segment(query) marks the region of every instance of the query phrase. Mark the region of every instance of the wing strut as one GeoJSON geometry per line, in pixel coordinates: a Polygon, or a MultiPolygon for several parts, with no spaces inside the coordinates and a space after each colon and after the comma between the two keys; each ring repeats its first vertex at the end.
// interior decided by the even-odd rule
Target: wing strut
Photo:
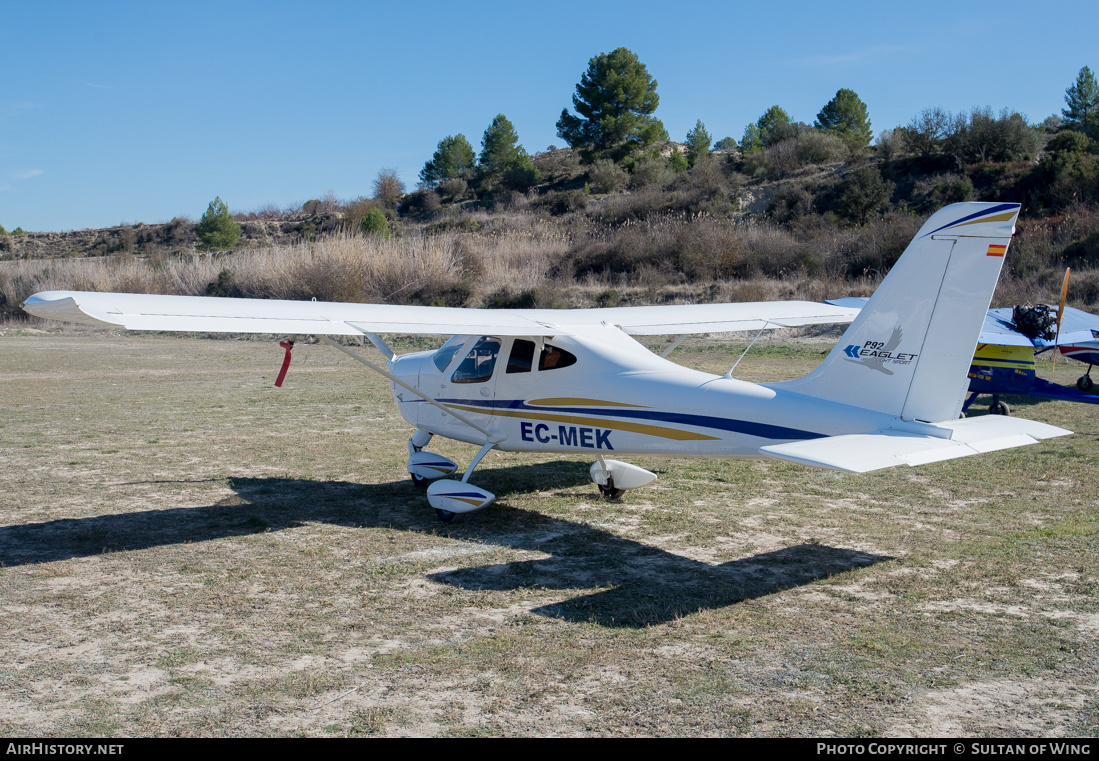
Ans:
{"type": "Polygon", "coordinates": [[[756,335],[748,345],[724,377],[730,379],[732,378],[732,374],[736,367],[748,352],[765,329],[772,326],[769,324],[765,324],[757,333],[756,335]]]}
{"type": "Polygon", "coordinates": [[[659,355],[662,358],[667,358],[683,341],[687,337],[686,334],[680,334],[675,336],[673,340],[659,355]]]}
{"type": "Polygon", "coordinates": [[[392,382],[413,393],[427,402],[473,428],[484,435],[489,442],[498,443],[504,440],[507,436],[494,435],[486,429],[470,420],[463,415],[429,397],[378,365],[327,336],[323,335],[317,335],[318,340],[339,350],[382,375],[392,382]]]}

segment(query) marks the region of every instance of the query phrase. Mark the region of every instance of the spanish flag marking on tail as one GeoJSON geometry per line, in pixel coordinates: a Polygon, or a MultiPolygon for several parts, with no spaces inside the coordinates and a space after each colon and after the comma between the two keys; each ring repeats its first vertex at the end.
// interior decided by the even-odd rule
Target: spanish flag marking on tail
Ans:
{"type": "Polygon", "coordinates": [[[989,244],[986,255],[991,256],[1000,257],[1004,256],[1007,248],[1006,244],[989,244]]]}

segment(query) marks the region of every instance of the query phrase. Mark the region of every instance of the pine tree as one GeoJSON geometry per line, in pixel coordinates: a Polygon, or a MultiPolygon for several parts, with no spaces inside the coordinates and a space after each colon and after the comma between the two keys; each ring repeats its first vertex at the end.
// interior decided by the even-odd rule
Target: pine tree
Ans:
{"type": "Polygon", "coordinates": [[[599,154],[619,161],[637,148],[643,148],[660,139],[667,139],[667,132],[660,121],[652,116],[658,105],[657,84],[635,54],[622,46],[610,53],[604,53],[590,59],[588,68],[577,85],[572,101],[579,116],[574,116],[564,109],[557,123],[558,135],[573,147],[583,150],[589,159],[599,154]]]}
{"type": "Polygon", "coordinates": [[[521,155],[526,153],[518,143],[518,137],[513,125],[504,114],[498,114],[485,131],[482,138],[482,151],[480,157],[480,165],[487,174],[498,174],[515,165],[521,155]]]}
{"type": "Polygon", "coordinates": [[[475,166],[475,152],[463,134],[453,136],[449,136],[440,141],[432,158],[426,163],[420,173],[420,179],[424,186],[431,188],[435,187],[442,181],[459,178],[475,166]]]}
{"type": "MultiPolygon", "coordinates": [[[[768,147],[797,134],[797,128],[792,124],[787,112],[778,105],[773,105],[756,122],[758,140],[763,147],[768,147]]],[[[748,137],[747,129],[744,136],[748,137]]]]}
{"type": "Polygon", "coordinates": [[[757,151],[761,151],[765,148],[760,132],[758,124],[753,123],[746,126],[740,146],[742,154],[749,154],[757,151]]]}
{"type": "Polygon", "coordinates": [[[699,158],[709,153],[711,144],[711,137],[701,120],[697,120],[694,128],[687,133],[686,138],[686,143],[688,146],[688,162],[692,167],[699,158]]]}
{"type": "Polygon", "coordinates": [[[844,88],[837,91],[836,96],[817,114],[816,128],[843,138],[850,138],[862,147],[869,145],[872,136],[871,125],[866,106],[855,92],[849,89],[844,88]]]}
{"type": "Polygon", "coordinates": [[[241,228],[232,218],[224,201],[217,196],[209,205],[206,211],[195,227],[195,232],[201,243],[201,247],[207,250],[226,251],[232,250],[240,238],[241,228]]]}
{"type": "Polygon", "coordinates": [[[1068,108],[1062,110],[1065,126],[1083,132],[1092,138],[1099,139],[1099,83],[1088,66],[1084,66],[1080,71],[1074,84],[1066,89],[1065,100],[1068,108]]]}

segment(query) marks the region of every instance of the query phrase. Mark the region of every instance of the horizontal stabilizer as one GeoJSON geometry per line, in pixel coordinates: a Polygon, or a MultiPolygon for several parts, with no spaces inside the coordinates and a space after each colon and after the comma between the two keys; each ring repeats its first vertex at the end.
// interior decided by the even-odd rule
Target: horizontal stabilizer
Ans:
{"type": "Polygon", "coordinates": [[[989,415],[937,424],[929,429],[936,435],[925,435],[902,430],[885,430],[867,434],[854,434],[762,447],[759,453],[799,464],[856,472],[864,472],[901,465],[913,466],[1037,443],[1042,439],[1071,434],[1068,430],[1038,422],[1002,416],[989,415]]]}

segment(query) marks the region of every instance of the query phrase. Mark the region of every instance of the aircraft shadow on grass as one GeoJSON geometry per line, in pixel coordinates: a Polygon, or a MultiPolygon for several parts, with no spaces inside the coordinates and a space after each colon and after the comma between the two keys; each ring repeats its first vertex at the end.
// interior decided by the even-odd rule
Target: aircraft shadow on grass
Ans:
{"type": "Polygon", "coordinates": [[[640,627],[657,624],[702,610],[717,609],[892,559],[884,556],[815,544],[801,544],[716,565],[697,561],[581,523],[551,518],[533,511],[507,507],[507,495],[543,490],[589,502],[599,499],[587,478],[587,463],[559,462],[478,470],[484,484],[498,487],[502,502],[495,510],[468,516],[449,525],[439,523],[432,511],[423,505],[423,492],[405,481],[379,484],[264,478],[232,478],[228,483],[240,498],[209,506],[183,507],[6,526],[0,526],[0,565],[9,567],[284,530],[315,521],[357,527],[387,527],[543,553],[548,557],[428,574],[432,581],[472,591],[509,591],[527,589],[541,597],[549,590],[565,593],[567,599],[532,609],[534,614],[613,627],[640,627]]]}

